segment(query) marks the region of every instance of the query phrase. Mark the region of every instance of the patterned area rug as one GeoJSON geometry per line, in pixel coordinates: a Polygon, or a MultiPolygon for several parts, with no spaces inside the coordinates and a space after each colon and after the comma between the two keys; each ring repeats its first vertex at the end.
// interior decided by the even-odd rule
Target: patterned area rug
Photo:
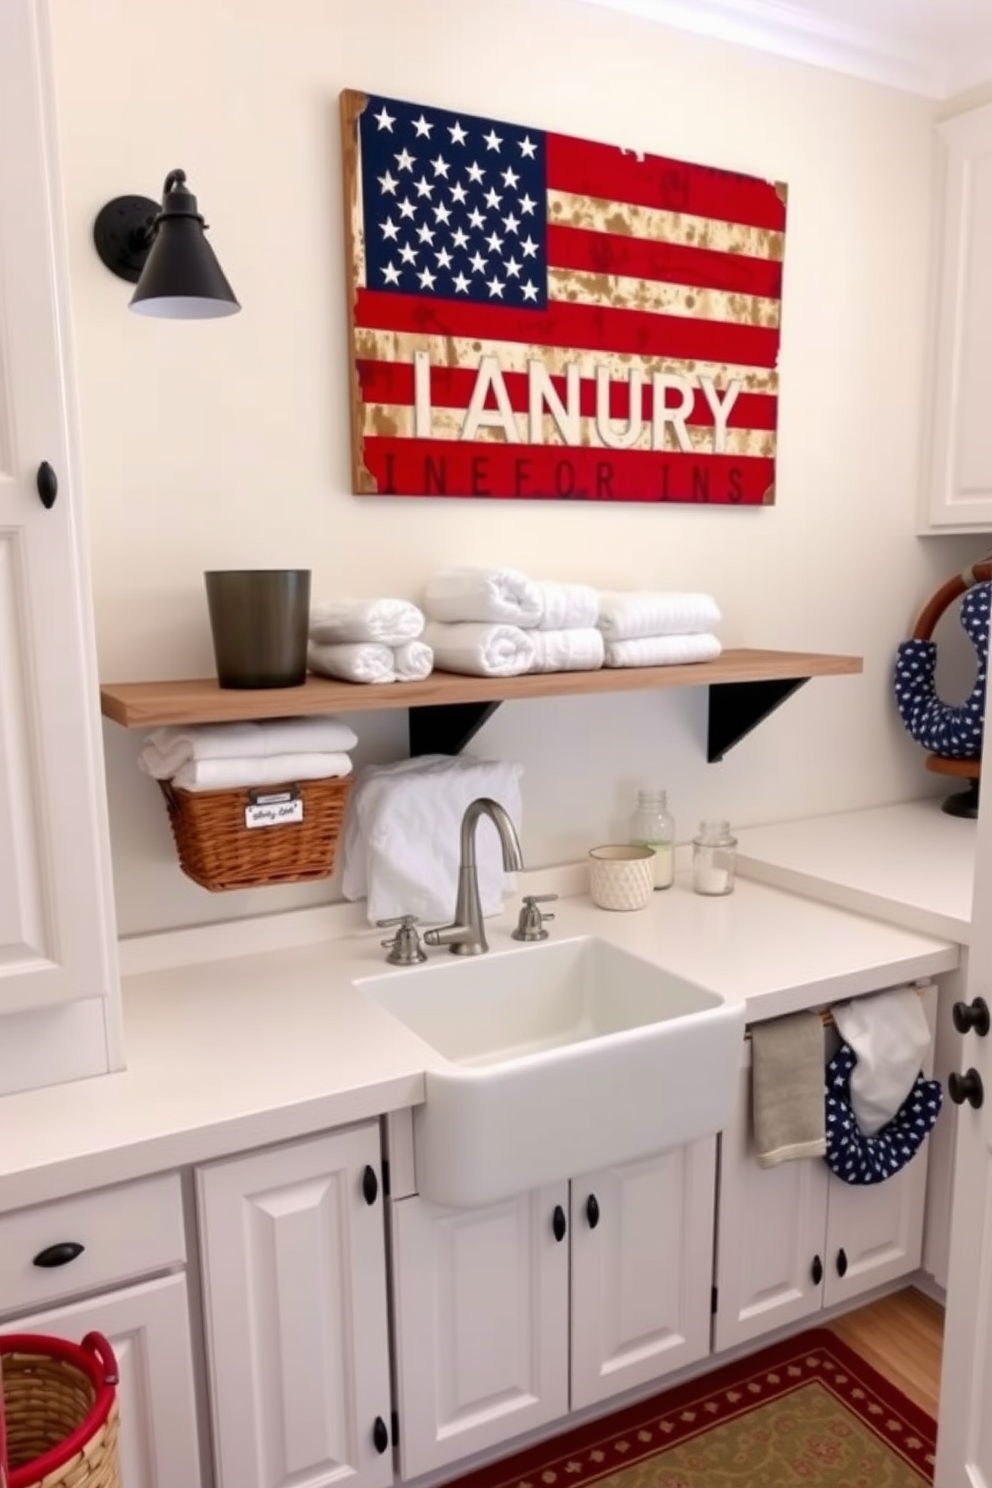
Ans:
{"type": "Polygon", "coordinates": [[[604,1488],[923,1488],[933,1477],[936,1424],[827,1330],[812,1330],[689,1383],[459,1479],[458,1488],[583,1488],[594,1483],[604,1488]]]}

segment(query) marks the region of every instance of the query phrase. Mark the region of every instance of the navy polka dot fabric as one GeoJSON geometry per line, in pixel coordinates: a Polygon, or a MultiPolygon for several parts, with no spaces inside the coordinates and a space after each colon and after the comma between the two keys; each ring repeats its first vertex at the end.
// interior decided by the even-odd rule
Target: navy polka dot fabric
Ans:
{"type": "Polygon", "coordinates": [[[911,1160],[936,1122],[942,1104],[942,1090],[939,1081],[928,1080],[921,1074],[902,1106],[890,1122],[873,1136],[865,1136],[858,1124],[850,1103],[850,1077],[857,1058],[848,1044],[843,1044],[826,1069],[826,1160],[832,1171],[842,1180],[853,1185],[868,1185],[880,1183],[897,1173],[911,1160]]]}
{"type": "Polygon", "coordinates": [[[981,757],[988,660],[992,584],[986,582],[970,587],[961,601],[959,618],[978,655],[978,674],[970,698],[961,705],[949,705],[938,699],[934,678],[937,653],[936,644],[930,640],[908,640],[898,647],[894,681],[896,700],[902,722],[913,739],[930,752],[950,759],[972,759],[981,757]]]}

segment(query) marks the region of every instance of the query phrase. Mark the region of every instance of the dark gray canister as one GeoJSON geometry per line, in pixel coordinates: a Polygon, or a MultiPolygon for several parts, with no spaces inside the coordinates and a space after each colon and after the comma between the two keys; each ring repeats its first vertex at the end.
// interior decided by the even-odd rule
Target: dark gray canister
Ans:
{"type": "Polygon", "coordinates": [[[299,686],[305,681],[309,622],[311,570],[223,570],[204,573],[218,682],[222,688],[262,688],[299,686]]]}

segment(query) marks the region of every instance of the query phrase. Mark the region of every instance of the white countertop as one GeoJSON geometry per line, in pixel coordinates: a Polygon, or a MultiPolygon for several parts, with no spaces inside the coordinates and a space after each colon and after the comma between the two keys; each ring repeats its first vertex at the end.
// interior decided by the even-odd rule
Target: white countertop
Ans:
{"type": "Polygon", "coordinates": [[[756,880],[929,934],[969,944],[977,822],[942,813],[939,798],[739,831],[739,871],[756,880]]]}
{"type": "MultiPolygon", "coordinates": [[[[356,927],[356,910],[316,911],[159,937],[147,969],[124,978],[126,1072],[0,1098],[0,1211],[328,1129],[417,1104],[424,1099],[424,1072],[436,1055],[354,984],[360,978],[389,973],[378,930],[356,927]],[[302,944],[278,944],[302,928],[302,944]],[[182,965],[162,965],[169,948],[182,965]],[[331,924],[344,926],[344,933],[328,938],[331,924]]],[[[745,1005],[748,1020],[765,1018],[947,971],[958,963],[957,945],[746,880],[728,898],[697,897],[682,879],[640,913],[614,914],[595,908],[584,893],[555,904],[554,939],[593,933],[654,961],[661,967],[745,1005]]],[[[511,940],[519,897],[501,916],[486,922],[492,956],[527,955],[529,948],[511,940]]],[[[529,892],[548,888],[547,875],[525,886],[529,892]]]]}

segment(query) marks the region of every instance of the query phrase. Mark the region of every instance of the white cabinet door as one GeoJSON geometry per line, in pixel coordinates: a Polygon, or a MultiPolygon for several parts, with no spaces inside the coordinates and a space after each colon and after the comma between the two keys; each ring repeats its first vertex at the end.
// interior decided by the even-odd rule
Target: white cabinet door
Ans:
{"type": "Polygon", "coordinates": [[[450,1209],[412,1196],[391,1205],[394,1267],[394,1295],[401,1474],[405,1479],[440,1467],[562,1416],[568,1411],[568,1314],[569,1268],[567,1225],[568,1189],[564,1182],[478,1209],[450,1209]]]}
{"type": "Polygon", "coordinates": [[[715,1186],[716,1140],[715,1136],[647,1159],[571,1180],[571,1256],[572,1268],[571,1408],[579,1409],[650,1381],[706,1356],[709,1350],[710,1312],[715,1186]]]}
{"type": "Polygon", "coordinates": [[[218,1488],[313,1488],[346,1483],[356,1488],[383,1488],[392,1481],[392,1461],[385,1438],[391,1416],[384,1223],[378,1127],[372,1124],[206,1166],[197,1171],[204,1286],[204,1304],[218,1488]]]}
{"type": "Polygon", "coordinates": [[[824,1288],[824,1305],[829,1307],[852,1298],[919,1268],[922,1252],[923,1218],[926,1190],[928,1146],[926,1142],[906,1168],[883,1183],[872,1187],[853,1186],[830,1176],[824,1288]]]}
{"type": "Polygon", "coordinates": [[[0,1331],[50,1334],[78,1343],[91,1329],[103,1333],[113,1346],[120,1369],[119,1399],[121,1416],[120,1461],[123,1488],[200,1488],[201,1474],[190,1337],[189,1310],[185,1276],[176,1274],[3,1324],[0,1331]]]}
{"type": "Polygon", "coordinates": [[[742,1071],[734,1118],[721,1135],[717,1220],[717,1305],[713,1343],[718,1352],[815,1313],[822,1305],[829,1170],[819,1158],[789,1162],[765,1170],[758,1165],[751,1136],[750,1059],[742,1071]]]}
{"type": "MultiPolygon", "coordinates": [[[[0,1015],[87,999],[100,999],[93,1016],[104,1018],[103,999],[116,997],[116,960],[94,642],[66,381],[65,322],[57,291],[65,281],[55,187],[51,111],[43,92],[48,74],[47,37],[39,33],[45,8],[29,0],[5,0],[0,7],[0,1015]],[[48,462],[58,482],[58,497],[50,511],[41,502],[36,482],[41,462],[48,462]]],[[[74,1073],[97,1073],[120,1061],[103,1049],[101,1066],[74,1073]]]]}
{"type": "Polygon", "coordinates": [[[931,375],[932,427],[924,526],[931,531],[992,529],[992,420],[988,419],[992,395],[992,105],[987,105],[938,124],[937,132],[943,153],[943,190],[938,223],[938,269],[934,357],[931,375]]]}

